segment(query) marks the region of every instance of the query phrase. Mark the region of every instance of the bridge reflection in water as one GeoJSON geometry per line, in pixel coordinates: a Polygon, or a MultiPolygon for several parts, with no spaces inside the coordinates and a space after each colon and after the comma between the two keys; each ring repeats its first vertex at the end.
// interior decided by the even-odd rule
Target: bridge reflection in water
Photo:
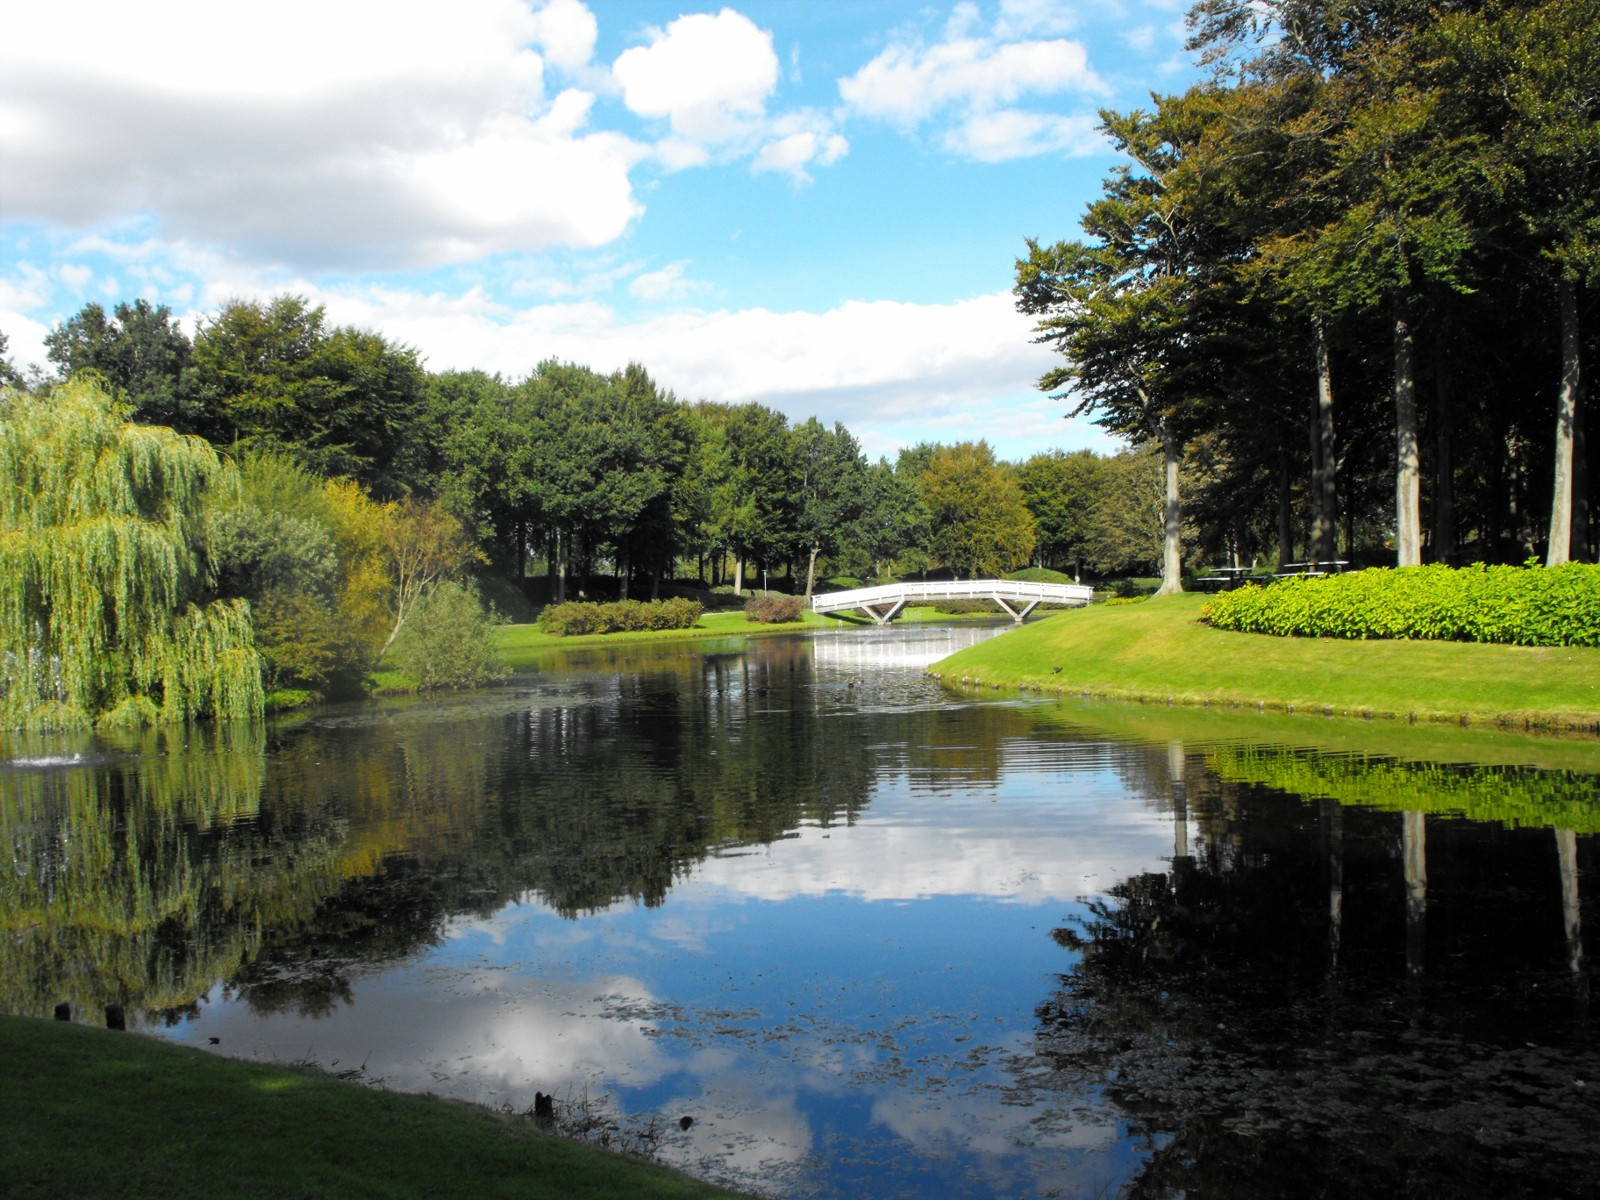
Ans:
{"type": "Polygon", "coordinates": [[[861,611],[880,626],[894,619],[907,604],[916,601],[959,599],[988,599],[993,601],[1020,625],[1040,602],[1080,606],[1088,604],[1092,597],[1092,588],[1086,585],[1045,583],[991,579],[987,580],[904,583],[836,592],[815,596],[812,602],[813,611],[822,614],[851,610],[861,611]]]}

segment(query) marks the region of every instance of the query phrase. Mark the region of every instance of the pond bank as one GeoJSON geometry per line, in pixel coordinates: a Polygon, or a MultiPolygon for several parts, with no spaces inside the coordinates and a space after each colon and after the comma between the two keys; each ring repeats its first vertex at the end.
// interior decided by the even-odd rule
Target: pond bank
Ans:
{"type": "Polygon", "coordinates": [[[43,1020],[0,1016],[0,1047],[11,1085],[0,1091],[0,1116],[7,1131],[7,1194],[19,1198],[98,1196],[210,1200],[222,1191],[233,1197],[369,1195],[399,1198],[470,1194],[482,1198],[544,1194],[598,1198],[622,1195],[690,1200],[736,1196],[664,1167],[543,1132],[529,1118],[440,1098],[374,1090],[357,1070],[335,1078],[315,1069],[251,1064],[166,1044],[143,1036],[43,1020]]]}
{"type": "Polygon", "coordinates": [[[1280,638],[1215,630],[1198,621],[1205,596],[1186,594],[1133,604],[1097,606],[1054,615],[936,662],[929,671],[947,685],[1014,689],[1188,705],[1219,705],[1303,713],[1437,722],[1486,723],[1512,729],[1600,732],[1600,650],[1589,648],[1537,648],[1463,643],[1280,638]]]}

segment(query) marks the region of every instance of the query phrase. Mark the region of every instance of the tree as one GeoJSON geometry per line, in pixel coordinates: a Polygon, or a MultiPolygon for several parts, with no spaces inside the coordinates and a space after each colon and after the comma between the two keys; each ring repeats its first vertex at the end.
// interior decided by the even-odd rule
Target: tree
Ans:
{"type": "Polygon", "coordinates": [[[165,305],[154,306],[144,299],[118,304],[109,319],[101,305],[92,302],[45,337],[46,353],[65,379],[85,369],[99,370],[118,398],[130,406],[132,419],[142,423],[171,426],[181,432],[195,432],[192,415],[183,403],[180,384],[191,353],[191,343],[165,305]]]}
{"type": "Polygon", "coordinates": [[[233,300],[200,327],[193,344],[191,368],[184,377],[185,400],[195,413],[193,430],[222,448],[287,449],[324,477],[346,476],[359,481],[381,497],[397,497],[406,490],[404,480],[414,473],[411,433],[422,408],[424,375],[413,348],[392,344],[378,334],[346,327],[328,329],[323,307],[311,307],[303,297],[283,295],[266,303],[233,300]]]}
{"type": "Polygon", "coordinates": [[[1545,4],[1453,14],[1440,23],[1437,39],[1453,64],[1452,81],[1473,111],[1462,118],[1495,130],[1509,170],[1508,210],[1521,228],[1512,232],[1546,288],[1554,293],[1560,368],[1557,393],[1552,497],[1546,558],[1548,566],[1568,561],[1575,541],[1573,515],[1582,366],[1579,292],[1600,277],[1600,50],[1593,32],[1600,26],[1600,4],[1593,0],[1554,0],[1545,4]]]}
{"type": "Polygon", "coordinates": [[[1102,575],[1142,574],[1160,566],[1164,531],[1164,458],[1159,447],[1148,445],[1127,450],[1101,461],[1096,487],[1087,514],[1084,553],[1102,575]]]}
{"type": "Polygon", "coordinates": [[[1018,470],[1017,478],[1028,507],[1037,524],[1037,554],[1042,565],[1060,569],[1071,563],[1075,577],[1080,577],[1087,555],[1093,503],[1104,474],[1102,459],[1092,451],[1083,450],[1067,453],[1058,450],[1030,457],[1018,470]]]}
{"type": "Polygon", "coordinates": [[[419,503],[408,498],[385,507],[381,533],[386,566],[391,584],[390,606],[393,616],[391,627],[374,660],[381,660],[418,606],[440,583],[455,576],[476,558],[482,557],[467,537],[459,521],[437,502],[419,503]]]}
{"type": "Polygon", "coordinates": [[[885,459],[865,468],[862,487],[861,510],[850,533],[849,545],[866,558],[875,577],[889,574],[898,558],[927,539],[927,514],[923,506],[919,481],[908,473],[903,473],[885,459]]]}
{"type": "Polygon", "coordinates": [[[944,564],[965,570],[974,579],[981,574],[1001,575],[1028,561],[1035,544],[1035,520],[1026,505],[1021,489],[1008,466],[998,463],[986,441],[939,448],[932,457],[922,479],[923,498],[930,515],[933,553],[944,564]]]}
{"type": "Polygon", "coordinates": [[[813,416],[793,431],[795,464],[798,474],[798,510],[796,515],[799,549],[807,558],[805,596],[808,600],[813,594],[817,560],[820,554],[837,554],[864,510],[865,465],[854,437],[838,422],[830,431],[813,416]]]}
{"type": "Polygon", "coordinates": [[[1043,376],[1038,385],[1058,398],[1075,400],[1071,415],[1093,413],[1096,423],[1135,441],[1151,440],[1163,447],[1166,489],[1161,594],[1181,591],[1179,463],[1200,402],[1214,389],[1216,360],[1206,350],[1218,324],[1214,315],[1230,298],[1218,284],[1213,226],[1193,218],[1178,182],[1203,125],[1192,106],[1173,101],[1161,104],[1156,113],[1102,114],[1103,126],[1134,165],[1118,168],[1082,221],[1089,242],[1062,242],[1048,248],[1029,238],[1027,258],[1016,262],[1017,308],[1037,319],[1035,340],[1059,350],[1068,362],[1043,376]]]}
{"type": "Polygon", "coordinates": [[[206,443],[162,428],[131,424],[101,385],[87,377],[42,396],[16,395],[4,410],[0,428],[0,663],[0,711],[7,727],[56,728],[102,723],[132,725],[204,715],[227,719],[256,717],[263,709],[260,661],[253,643],[248,604],[210,598],[203,505],[207,492],[232,485],[229,473],[206,443]]]}

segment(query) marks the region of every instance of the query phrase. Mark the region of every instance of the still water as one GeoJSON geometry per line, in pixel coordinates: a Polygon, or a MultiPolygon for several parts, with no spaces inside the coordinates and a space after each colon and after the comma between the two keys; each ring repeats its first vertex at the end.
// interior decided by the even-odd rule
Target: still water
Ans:
{"type": "Polygon", "coordinates": [[[456,698],[335,709],[250,732],[0,743],[0,817],[13,867],[0,875],[0,1008],[43,1016],[64,1000],[86,1022],[121,1002],[133,1027],[221,1053],[269,1061],[311,1061],[379,1087],[440,1093],[521,1111],[548,1092],[566,1128],[771,1197],[1585,1195],[1600,1164],[1600,1048],[1590,995],[1600,918],[1600,753],[1594,743],[1408,731],[943,690],[923,676],[926,665],[995,630],[965,625],[568,652],[501,688],[456,698]]]}

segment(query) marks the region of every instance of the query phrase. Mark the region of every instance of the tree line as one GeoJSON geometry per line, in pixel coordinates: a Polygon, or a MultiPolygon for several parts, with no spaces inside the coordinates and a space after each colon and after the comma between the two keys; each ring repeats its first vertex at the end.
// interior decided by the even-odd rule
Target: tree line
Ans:
{"type": "Polygon", "coordinates": [[[330,325],[323,310],[296,296],[228,303],[187,335],[166,307],[144,301],[86,306],[46,337],[57,379],[10,377],[0,389],[0,464],[8,500],[0,509],[1,705],[7,725],[50,727],[259,712],[268,692],[359,693],[381,662],[437,687],[473,682],[495,673],[476,576],[517,581],[536,604],[579,596],[655,596],[685,587],[743,592],[754,581],[808,596],[816,587],[943,570],[965,576],[1005,573],[1030,563],[1082,573],[1149,573],[1159,541],[1158,466],[1143,449],[1112,456],[1044,452],[1019,465],[999,461],[986,442],[916,446],[871,463],[844,425],[790,419],[765,405],[682,402],[637,364],[609,374],[548,360],[517,380],[477,371],[427,372],[414,351],[373,332],[330,325]],[[207,686],[208,664],[229,664],[227,695],[207,686]]]}
{"type": "Polygon", "coordinates": [[[1126,157],[1083,217],[1083,238],[1048,245],[1033,239],[1016,265],[1016,302],[1065,361],[1040,383],[1113,431],[1161,446],[1166,467],[1164,586],[1176,587],[1181,529],[1210,554],[1417,564],[1594,558],[1598,539],[1589,485],[1596,455],[1582,423],[1582,360],[1594,357],[1594,294],[1600,251],[1600,0],[1202,0],[1189,11],[1190,45],[1211,68],[1208,80],[1178,95],[1154,95],[1149,110],[1102,113],[1103,127],[1126,157]]]}
{"type": "MultiPolygon", "coordinates": [[[[508,578],[547,573],[550,599],[562,600],[595,575],[614,576],[620,596],[655,593],[678,574],[742,592],[759,572],[807,596],[830,576],[868,579],[944,568],[962,575],[1002,573],[1030,564],[1097,575],[1149,571],[1154,562],[1150,457],[1141,447],[1111,457],[1048,450],[1018,465],[1000,461],[986,442],[909,446],[891,460],[870,461],[848,429],[811,418],[797,423],[766,405],[682,401],[636,364],[608,374],[548,359],[517,380],[477,370],[428,372],[413,350],[369,331],[330,325],[322,308],[288,294],[265,301],[232,301],[202,321],[191,340],[167,308],[138,299],[107,310],[92,302],[46,336],[47,354],[62,381],[94,371],[135,421],[200,437],[244,467],[256,532],[305,516],[306,479],[350,481],[377,504],[435,505],[459,521],[475,553],[508,578]],[[268,478],[291,467],[306,477],[291,485],[268,478]]],[[[279,544],[293,539],[280,531],[259,535],[279,544]]]]}

